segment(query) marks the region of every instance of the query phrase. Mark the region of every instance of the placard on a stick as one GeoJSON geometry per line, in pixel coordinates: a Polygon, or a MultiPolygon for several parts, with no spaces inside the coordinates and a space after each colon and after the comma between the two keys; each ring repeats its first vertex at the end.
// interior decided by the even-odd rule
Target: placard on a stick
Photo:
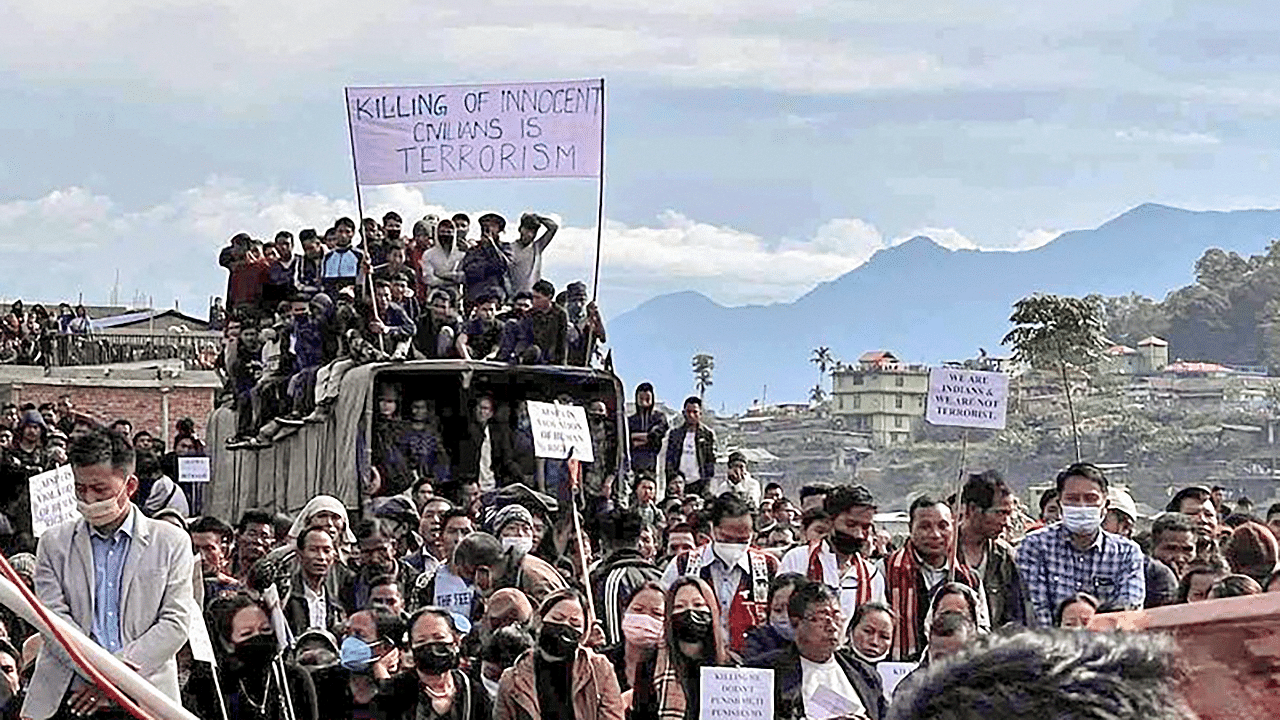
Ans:
{"type": "Polygon", "coordinates": [[[178,478],[179,482],[202,483],[210,482],[210,458],[206,456],[178,457],[178,478]]]}
{"type": "Polygon", "coordinates": [[[572,459],[584,462],[594,462],[593,446],[584,409],[580,406],[528,401],[527,405],[533,434],[536,458],[568,459],[572,449],[572,459]]]}
{"type": "Polygon", "coordinates": [[[772,720],[774,716],[774,671],[770,669],[757,669],[718,667],[702,667],[700,687],[700,720],[772,720]]]}
{"type": "Polygon", "coordinates": [[[1008,376],[1003,373],[967,370],[947,367],[929,369],[929,390],[926,405],[926,419],[932,425],[995,429],[1005,429],[1008,392],[1008,376]]]}
{"type": "Polygon", "coordinates": [[[31,505],[33,535],[38,538],[48,529],[77,516],[77,508],[74,487],[74,475],[69,465],[63,465],[55,469],[32,476],[29,480],[29,490],[31,505]]]}

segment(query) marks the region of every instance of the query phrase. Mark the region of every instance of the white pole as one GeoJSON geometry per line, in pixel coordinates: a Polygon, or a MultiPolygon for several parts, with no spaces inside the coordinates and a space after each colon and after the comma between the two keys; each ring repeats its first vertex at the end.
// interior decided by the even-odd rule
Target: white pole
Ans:
{"type": "MultiPolygon", "coordinates": [[[[123,692],[157,718],[164,718],[168,720],[200,720],[176,701],[165,695],[110,653],[87,637],[81,630],[50,611],[48,615],[64,636],[71,640],[93,665],[123,692]]],[[[25,620],[44,636],[46,645],[58,643],[49,627],[18,590],[8,579],[0,577],[0,602],[25,620]]],[[[203,621],[197,617],[195,621],[203,621]]]]}

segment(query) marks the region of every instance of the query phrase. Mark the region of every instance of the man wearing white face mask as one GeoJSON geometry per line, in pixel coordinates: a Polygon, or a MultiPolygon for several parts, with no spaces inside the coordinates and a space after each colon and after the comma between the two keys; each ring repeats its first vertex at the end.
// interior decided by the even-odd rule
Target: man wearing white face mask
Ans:
{"type": "Polygon", "coordinates": [[[1079,592],[1086,592],[1100,599],[1100,609],[1112,610],[1142,609],[1145,598],[1145,561],[1139,546],[1131,540],[1102,530],[1101,525],[1107,510],[1108,483],[1100,469],[1090,463],[1076,463],[1063,470],[1057,477],[1056,485],[1062,507],[1062,520],[1027,536],[1017,552],[1017,566],[1027,586],[1036,624],[1043,627],[1053,626],[1053,609],[1065,599],[1079,592]]]}
{"type": "MultiPolygon", "coordinates": [[[[139,485],[134,472],[134,452],[126,438],[99,428],[72,440],[68,454],[75,479],[75,492],[81,517],[46,530],[38,545],[34,584],[38,599],[52,612],[81,629],[98,644],[138,670],[140,675],[169,697],[179,700],[176,654],[187,641],[193,616],[193,558],[189,537],[177,526],[145,517],[129,500],[139,485]]],[[[87,715],[113,707],[104,694],[74,671],[75,665],[58,643],[47,643],[39,657],[21,716],[41,720],[58,714],[87,715]]]]}
{"type": "Polygon", "coordinates": [[[750,546],[754,532],[752,510],[743,498],[733,493],[724,493],[715,499],[709,509],[709,517],[713,530],[713,541],[706,546],[682,553],[671,560],[663,575],[662,584],[669,588],[679,577],[695,574],[709,584],[715,592],[721,608],[719,628],[731,650],[739,655],[744,651],[747,631],[753,627],[770,623],[769,586],[778,570],[778,559],[750,546]]]}

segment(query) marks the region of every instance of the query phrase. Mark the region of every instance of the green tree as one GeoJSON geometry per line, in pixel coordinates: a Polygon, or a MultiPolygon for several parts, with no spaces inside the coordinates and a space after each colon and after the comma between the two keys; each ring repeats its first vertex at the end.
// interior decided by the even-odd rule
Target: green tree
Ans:
{"type": "Polygon", "coordinates": [[[826,393],[823,385],[820,383],[811,388],[809,397],[811,404],[820,405],[826,400],[826,393]]]}
{"type": "Polygon", "coordinates": [[[715,365],[714,358],[712,355],[705,353],[698,353],[693,356],[692,361],[692,369],[695,379],[695,386],[700,398],[705,398],[705,393],[707,389],[713,385],[713,373],[715,365]]]}
{"type": "Polygon", "coordinates": [[[1078,425],[1070,389],[1069,374],[1071,369],[1086,369],[1098,360],[1107,343],[1102,328],[1098,303],[1093,300],[1036,293],[1015,303],[1010,321],[1015,327],[1003,338],[1002,343],[1013,348],[1017,360],[1027,362],[1036,367],[1055,369],[1059,371],[1072,429],[1072,437],[1077,461],[1081,457],[1078,425]]]}

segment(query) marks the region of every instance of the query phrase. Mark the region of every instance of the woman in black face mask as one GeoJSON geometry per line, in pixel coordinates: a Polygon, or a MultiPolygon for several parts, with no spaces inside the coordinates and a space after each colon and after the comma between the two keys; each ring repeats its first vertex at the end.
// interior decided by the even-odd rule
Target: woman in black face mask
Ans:
{"type": "MultiPolygon", "coordinates": [[[[243,593],[217,598],[209,608],[222,695],[221,700],[228,717],[240,720],[317,720],[316,692],[310,677],[305,670],[279,657],[277,640],[270,621],[268,607],[243,593]]],[[[200,717],[221,717],[218,697],[209,676],[193,674],[188,688],[195,714],[200,717]]]]}
{"type": "Polygon", "coordinates": [[[420,609],[411,618],[409,624],[409,640],[414,668],[391,679],[386,707],[388,720],[489,720],[492,714],[492,704],[483,688],[473,683],[459,667],[459,649],[460,635],[453,615],[444,608],[431,606],[420,609]]]}
{"type": "Polygon", "coordinates": [[[555,592],[545,598],[539,609],[537,645],[522,655],[513,667],[505,671],[500,679],[493,719],[500,720],[623,720],[624,710],[614,669],[608,659],[580,645],[589,622],[585,601],[577,590],[570,588],[555,592]]]}
{"type": "Polygon", "coordinates": [[[714,592],[706,582],[695,576],[687,576],[676,580],[668,590],[666,606],[665,641],[661,644],[651,666],[642,668],[637,673],[638,682],[632,704],[634,720],[651,720],[677,718],[696,720],[700,717],[700,673],[702,667],[735,665],[728,652],[726,639],[719,630],[719,611],[714,592]]]}

